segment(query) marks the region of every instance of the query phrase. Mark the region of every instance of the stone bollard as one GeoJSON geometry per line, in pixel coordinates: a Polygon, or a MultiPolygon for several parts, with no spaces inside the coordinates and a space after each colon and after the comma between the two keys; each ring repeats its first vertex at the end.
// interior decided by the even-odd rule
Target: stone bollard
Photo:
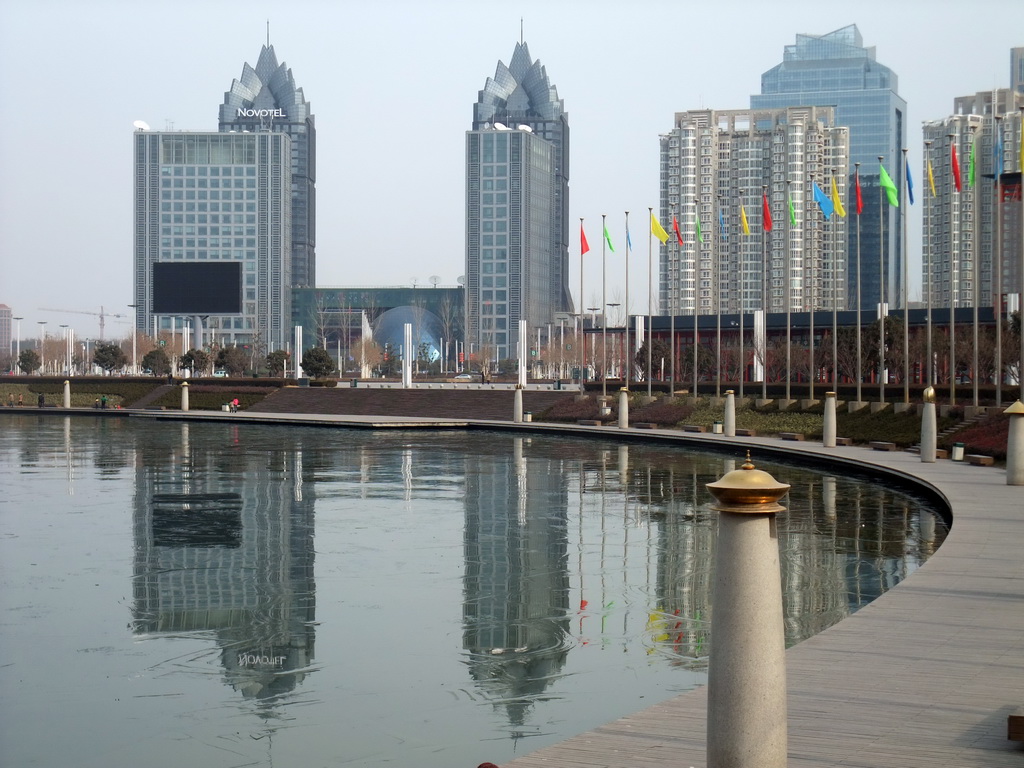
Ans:
{"type": "Polygon", "coordinates": [[[1010,415],[1006,460],[1007,476],[1007,485],[1024,485],[1024,420],[1020,417],[1024,416],[1024,404],[1019,399],[1003,412],[1010,415]]]}
{"type": "Polygon", "coordinates": [[[935,397],[935,389],[929,385],[923,392],[924,403],[922,413],[920,444],[920,461],[926,463],[936,463],[937,438],[937,423],[935,397]]]}
{"type": "Polygon", "coordinates": [[[70,384],[69,380],[65,380],[63,390],[63,407],[66,409],[70,409],[71,405],[71,401],[70,384]]]}
{"type": "Polygon", "coordinates": [[[735,437],[736,423],[736,417],[735,398],[733,390],[726,390],[726,395],[724,411],[724,427],[723,431],[725,436],[731,437],[735,437]]]}
{"type": "Polygon", "coordinates": [[[706,485],[717,501],[715,507],[720,513],[715,568],[708,687],[707,733],[707,768],[786,768],[788,750],[785,645],[779,553],[775,515],[784,509],[777,501],[791,488],[751,465],[749,454],[743,466],[706,485]]]}
{"type": "Polygon", "coordinates": [[[188,389],[189,385],[187,381],[182,383],[181,388],[181,411],[189,411],[189,391],[188,389]]]}
{"type": "Polygon", "coordinates": [[[837,421],[836,404],[836,392],[826,392],[826,399],[824,407],[823,436],[823,447],[836,448],[837,421]]]}
{"type": "Polygon", "coordinates": [[[514,392],[514,398],[513,419],[514,423],[522,423],[523,419],[523,390],[520,385],[516,385],[514,392]]]}
{"type": "Polygon", "coordinates": [[[629,427],[629,405],[628,390],[624,387],[619,390],[619,400],[618,427],[624,429],[629,427]]]}

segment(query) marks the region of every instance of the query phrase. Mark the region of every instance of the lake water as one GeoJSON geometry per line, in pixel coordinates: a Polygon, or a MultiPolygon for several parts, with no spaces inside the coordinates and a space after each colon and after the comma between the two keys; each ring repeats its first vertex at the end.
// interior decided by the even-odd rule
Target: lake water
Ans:
{"type": "MultiPolygon", "coordinates": [[[[716,520],[705,485],[743,461],[676,447],[480,432],[361,431],[4,413],[0,425],[0,764],[90,768],[274,766],[387,766],[441,768],[502,762],[656,703],[705,682],[716,520]]],[[[833,624],[908,576],[941,543],[946,528],[922,500],[869,480],[848,479],[755,458],[755,464],[793,486],[779,520],[787,635],[790,645],[833,624]]]]}

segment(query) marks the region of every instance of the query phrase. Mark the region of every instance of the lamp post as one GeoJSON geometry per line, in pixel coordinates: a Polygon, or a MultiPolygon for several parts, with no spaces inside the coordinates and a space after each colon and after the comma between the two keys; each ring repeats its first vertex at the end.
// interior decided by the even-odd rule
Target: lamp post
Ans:
{"type": "Polygon", "coordinates": [[[133,375],[138,375],[137,356],[137,330],[138,308],[137,304],[126,305],[133,310],[132,343],[132,371],[133,375]]]}
{"type": "Polygon", "coordinates": [[[45,353],[44,349],[45,341],[45,326],[48,321],[37,321],[40,327],[40,370],[41,374],[45,372],[45,353]]]}
{"type": "Polygon", "coordinates": [[[17,317],[12,317],[13,320],[17,322],[15,336],[15,370],[20,358],[20,321],[25,318],[22,316],[17,317]]]}

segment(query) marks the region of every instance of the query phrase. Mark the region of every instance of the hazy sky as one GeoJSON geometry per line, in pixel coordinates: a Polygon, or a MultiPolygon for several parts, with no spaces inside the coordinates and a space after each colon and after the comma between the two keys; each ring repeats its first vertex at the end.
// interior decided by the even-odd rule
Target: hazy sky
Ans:
{"type": "MultiPolygon", "coordinates": [[[[80,336],[99,333],[95,315],[43,311],[40,307],[130,315],[132,277],[132,122],[142,119],[155,129],[216,130],[219,104],[246,61],[255,64],[270,27],[270,40],[312,105],[317,127],[317,280],[319,286],[426,284],[432,275],[451,285],[464,271],[464,141],[478,92],[500,58],[507,63],[520,36],[520,18],[532,56],[541,60],[567,109],[571,127],[570,216],[586,218],[591,247],[600,242],[600,216],[606,214],[617,245],[623,238],[623,212],[629,209],[635,251],[630,264],[630,308],[645,313],[647,274],[646,209],[658,206],[658,135],[671,129],[674,112],[693,108],[744,109],[760,87],[760,74],[778,63],[797,33],[822,34],[855,22],[879,61],[898,73],[900,94],[907,100],[912,170],[921,179],[921,122],[947,116],[955,96],[1009,85],[1009,47],[1024,44],[1024,4],[1020,0],[840,2],[620,2],[381,0],[374,2],[191,0],[0,0],[0,300],[22,316],[22,336],[38,335],[38,320],[46,320],[48,332],[69,323],[80,336]]],[[[595,247],[585,269],[585,306],[600,296],[601,252],[595,247]]],[[[620,246],[608,260],[609,301],[622,301],[624,267],[620,246]]],[[[912,264],[920,264],[920,205],[910,218],[912,264]]],[[[570,252],[570,287],[578,294],[580,259],[574,226],[570,252]]],[[[107,337],[125,336],[128,318],[107,320],[107,337]]]]}

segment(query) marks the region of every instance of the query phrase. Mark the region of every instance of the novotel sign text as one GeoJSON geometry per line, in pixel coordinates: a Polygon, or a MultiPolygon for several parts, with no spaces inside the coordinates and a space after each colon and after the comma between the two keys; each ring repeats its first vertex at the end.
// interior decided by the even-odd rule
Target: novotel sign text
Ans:
{"type": "Polygon", "coordinates": [[[280,108],[274,109],[269,109],[237,108],[236,117],[267,118],[287,118],[284,110],[280,108]]]}

